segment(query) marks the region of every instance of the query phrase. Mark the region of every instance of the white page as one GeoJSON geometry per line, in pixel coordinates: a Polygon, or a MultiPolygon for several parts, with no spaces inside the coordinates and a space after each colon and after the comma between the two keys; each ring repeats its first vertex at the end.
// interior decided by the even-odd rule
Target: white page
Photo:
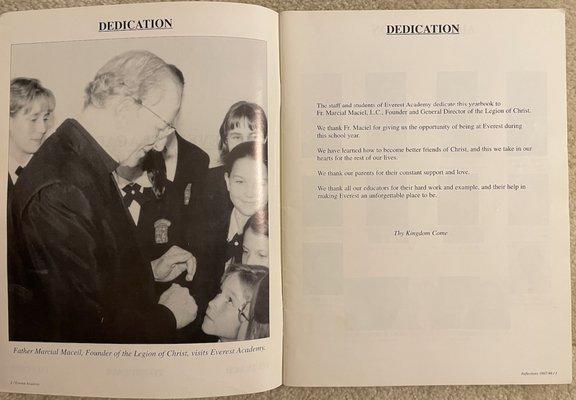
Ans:
{"type": "Polygon", "coordinates": [[[284,384],[299,386],[320,386],[567,383],[571,381],[571,336],[564,18],[562,10],[441,10],[433,11],[289,12],[281,14],[283,135],[283,179],[285,347],[284,384]]]}
{"type": "MultiPolygon", "coordinates": [[[[279,107],[280,103],[278,34],[278,14],[259,6],[207,3],[161,3],[140,5],[51,10],[3,14],[0,20],[0,78],[3,83],[0,105],[8,110],[10,80],[20,75],[39,79],[56,95],[55,128],[65,119],[82,113],[84,88],[106,61],[125,51],[137,49],[148,50],[182,69],[186,83],[179,117],[175,123],[180,134],[209,154],[212,166],[218,165],[218,129],[229,106],[240,99],[261,104],[268,116],[268,191],[270,223],[270,335],[263,339],[224,343],[164,344],[144,345],[134,344],[42,343],[9,341],[7,290],[1,290],[0,337],[0,391],[86,396],[125,397],[196,397],[239,394],[267,390],[279,386],[282,378],[282,312],[280,262],[280,206],[279,107]],[[167,26],[162,29],[100,31],[102,22],[156,19],[167,26]]],[[[4,133],[1,172],[6,177],[9,122],[8,112],[0,117],[4,133]]],[[[2,224],[6,226],[6,183],[0,189],[2,224]]],[[[0,259],[6,260],[6,239],[1,244],[0,259]]],[[[3,272],[0,276],[1,287],[7,288],[7,275],[3,272]]]]}

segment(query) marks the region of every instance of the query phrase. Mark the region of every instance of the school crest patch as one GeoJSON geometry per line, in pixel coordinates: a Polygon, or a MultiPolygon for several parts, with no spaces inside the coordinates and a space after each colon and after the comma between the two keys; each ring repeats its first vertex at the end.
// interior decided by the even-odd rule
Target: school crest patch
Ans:
{"type": "Polygon", "coordinates": [[[155,243],[159,244],[163,244],[168,243],[168,229],[171,225],[170,221],[166,219],[159,219],[154,223],[155,233],[155,243]]]}

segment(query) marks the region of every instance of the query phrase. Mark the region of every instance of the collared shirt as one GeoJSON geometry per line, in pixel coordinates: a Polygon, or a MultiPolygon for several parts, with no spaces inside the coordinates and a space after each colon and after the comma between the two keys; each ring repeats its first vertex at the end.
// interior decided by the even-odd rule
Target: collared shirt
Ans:
{"type": "Polygon", "coordinates": [[[15,185],[18,178],[18,174],[16,172],[17,169],[22,166],[16,166],[18,167],[14,168],[9,167],[9,176],[13,185],[15,185]]]}
{"type": "Polygon", "coordinates": [[[174,136],[174,139],[167,142],[167,146],[163,153],[166,167],[166,176],[169,181],[173,182],[175,178],[176,169],[177,165],[178,151],[178,141],[174,136]]]}
{"type": "Polygon", "coordinates": [[[22,165],[17,163],[14,159],[10,157],[8,163],[8,172],[13,184],[16,184],[17,181],[19,176],[16,172],[19,168],[24,168],[32,157],[32,155],[30,155],[27,159],[22,165]]]}
{"type": "MultiPolygon", "coordinates": [[[[133,181],[130,181],[120,176],[115,170],[112,174],[117,185],[120,190],[120,193],[124,196],[122,189],[126,186],[131,184],[136,183],[140,186],[139,191],[143,194],[144,188],[151,187],[151,184],[145,172],[133,181]]],[[[141,205],[136,201],[132,201],[128,209],[133,220],[136,226],[138,223],[141,209],[141,205]]]]}
{"type": "Polygon", "coordinates": [[[225,263],[225,270],[227,270],[231,262],[235,262],[241,254],[242,248],[242,242],[243,236],[244,224],[241,225],[241,222],[247,218],[241,214],[235,207],[231,213],[228,235],[227,240],[227,260],[225,263]]]}
{"type": "MultiPolygon", "coordinates": [[[[177,140],[175,139],[167,143],[167,148],[163,151],[166,168],[166,176],[170,183],[174,181],[177,163],[177,153],[178,149],[177,140]]],[[[141,175],[132,181],[127,180],[119,175],[114,170],[113,176],[119,189],[124,198],[125,193],[121,190],[127,185],[134,183],[140,184],[140,193],[143,193],[145,188],[153,187],[145,171],[143,171],[141,175]]],[[[137,225],[140,217],[141,206],[137,201],[132,201],[128,209],[135,224],[137,225]]]]}
{"type": "Polygon", "coordinates": [[[240,226],[239,223],[242,219],[246,219],[238,212],[236,208],[234,208],[231,213],[228,233],[227,240],[229,242],[232,240],[235,235],[240,234],[240,236],[243,232],[244,226],[240,226]]]}

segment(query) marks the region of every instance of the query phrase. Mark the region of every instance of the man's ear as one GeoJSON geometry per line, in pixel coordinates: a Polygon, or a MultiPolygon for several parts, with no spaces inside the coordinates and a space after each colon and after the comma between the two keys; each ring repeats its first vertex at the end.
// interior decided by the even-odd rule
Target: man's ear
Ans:
{"type": "Polygon", "coordinates": [[[229,174],[228,172],[225,172],[224,176],[226,184],[227,190],[230,191],[230,184],[229,179],[230,181],[229,174]]]}

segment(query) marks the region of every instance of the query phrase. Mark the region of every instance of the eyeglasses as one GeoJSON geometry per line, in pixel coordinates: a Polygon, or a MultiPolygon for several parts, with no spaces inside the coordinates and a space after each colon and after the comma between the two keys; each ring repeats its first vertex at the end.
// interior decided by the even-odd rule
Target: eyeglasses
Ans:
{"type": "Polygon", "coordinates": [[[248,302],[245,302],[241,308],[238,308],[238,318],[239,322],[242,322],[242,317],[247,321],[249,321],[249,319],[244,312],[244,311],[248,304],[248,302]]]}
{"type": "Polygon", "coordinates": [[[157,113],[149,107],[143,103],[141,99],[135,97],[131,97],[135,103],[141,106],[163,122],[165,126],[159,131],[156,140],[159,140],[167,136],[176,131],[176,127],[171,123],[167,121],[157,113]]]}

